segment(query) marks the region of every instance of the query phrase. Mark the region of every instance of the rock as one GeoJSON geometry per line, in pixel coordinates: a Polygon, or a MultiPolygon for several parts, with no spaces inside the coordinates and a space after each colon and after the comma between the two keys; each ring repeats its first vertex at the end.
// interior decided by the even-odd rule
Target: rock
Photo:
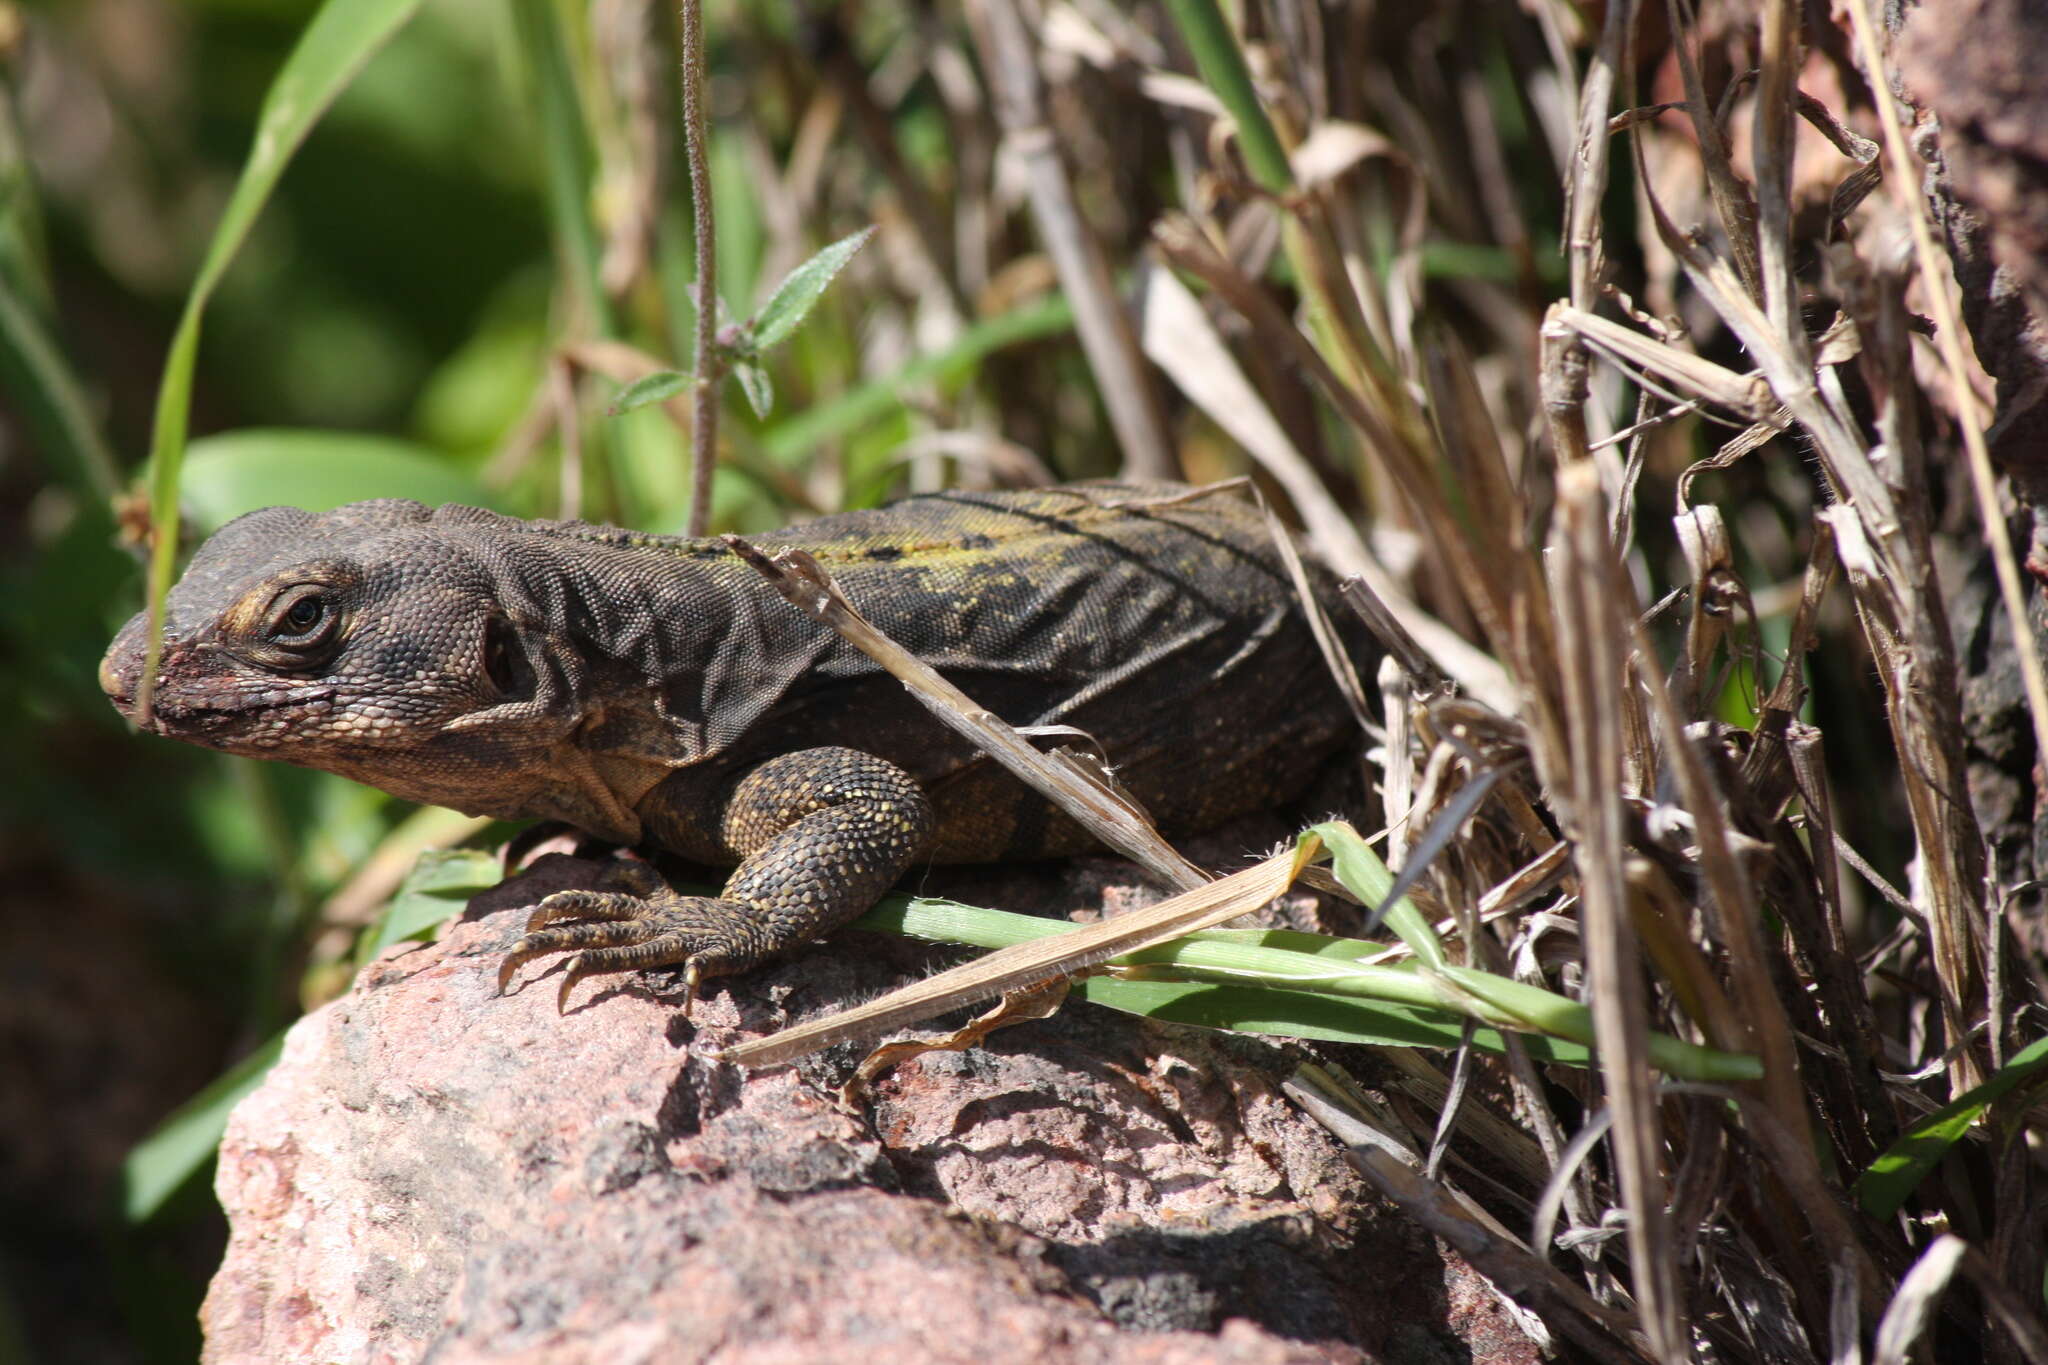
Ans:
{"type": "Polygon", "coordinates": [[[526,987],[499,998],[495,970],[535,894],[532,882],[484,896],[439,944],[403,946],[372,966],[347,996],[299,1022],[268,1081],[233,1114],[217,1179],[233,1236],[202,1312],[214,1362],[837,1360],[1109,1361],[1536,1360],[1482,1279],[1368,1195],[1332,1140],[1277,1094],[1274,1049],[1070,1005],[1056,1019],[1003,1031],[981,1050],[917,1057],[880,1081],[865,1112],[843,1113],[835,1095],[861,1048],[750,1076],[692,1054],[895,985],[916,949],[851,934],[788,962],[713,986],[686,1023],[662,974],[586,980],[567,1014],[556,1014],[554,972],[529,963],[526,987]]]}

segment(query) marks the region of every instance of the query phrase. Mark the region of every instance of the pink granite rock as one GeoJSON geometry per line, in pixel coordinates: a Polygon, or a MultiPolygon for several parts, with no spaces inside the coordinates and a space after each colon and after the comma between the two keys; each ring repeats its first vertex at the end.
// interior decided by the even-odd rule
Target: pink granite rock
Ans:
{"type": "Polygon", "coordinates": [[[233,1237],[202,1314],[212,1362],[369,1361],[1054,1361],[1535,1360],[1480,1280],[1364,1192],[1331,1139],[1278,1096],[1272,1050],[1072,1005],[1054,1020],[1001,1032],[986,1049],[916,1058],[882,1081],[865,1113],[842,1113],[834,1096],[858,1049],[751,1076],[691,1054],[691,1043],[725,1043],[893,985],[916,952],[855,935],[711,990],[686,1023],[657,977],[588,980],[567,1014],[556,1014],[554,976],[532,963],[526,989],[496,995],[497,957],[519,930],[530,887],[490,894],[441,943],[398,949],[369,969],[348,996],[300,1021],[268,1081],[235,1112],[221,1154],[218,1185],[233,1237]]]}

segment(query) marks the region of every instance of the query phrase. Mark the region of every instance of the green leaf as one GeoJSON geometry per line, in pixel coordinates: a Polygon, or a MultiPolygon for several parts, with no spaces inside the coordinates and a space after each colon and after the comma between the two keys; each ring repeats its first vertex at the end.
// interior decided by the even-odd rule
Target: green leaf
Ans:
{"type": "Polygon", "coordinates": [[[364,934],[357,952],[358,965],[367,963],[392,944],[420,937],[462,911],[469,899],[504,880],[497,858],[484,850],[450,850],[430,850],[422,854],[382,913],[364,934]]]}
{"type": "Polygon", "coordinates": [[[487,489],[431,449],[394,438],[357,433],[285,428],[251,428],[201,438],[191,442],[183,482],[183,503],[203,530],[209,532],[247,511],[274,505],[290,505],[317,512],[372,497],[410,497],[433,506],[449,502],[488,506],[494,501],[487,489]]]}
{"type": "MultiPolygon", "coordinates": [[[[1315,825],[1309,832],[1320,837],[1332,853],[1332,869],[1339,882],[1368,906],[1378,907],[1395,884],[1391,871],[1356,831],[1342,821],[1315,825]]],[[[1446,961],[1445,950],[1428,920],[1405,896],[1386,909],[1383,922],[1404,940],[1418,960],[1434,967],[1446,961]]]]}
{"type": "Polygon", "coordinates": [[[131,1150],[123,1165],[123,1212],[132,1225],[149,1219],[189,1179],[212,1158],[219,1145],[229,1114],[236,1104],[255,1089],[280,1056],[286,1033],[280,1031],[177,1109],[131,1150]]]}
{"type": "Polygon", "coordinates": [[[875,228],[871,226],[827,246],[795,269],[780,283],[749,326],[751,348],[757,353],[773,348],[792,334],[819,301],[829,284],[873,235],[875,228]]]}
{"type": "Polygon", "coordinates": [[[1912,1126],[1857,1179],[1855,1187],[1860,1204],[1873,1216],[1885,1220],[1894,1215],[1928,1173],[1992,1104],[2048,1065],[2048,1036],[2028,1045],[1985,1081],[1912,1126]]]}
{"type": "Polygon", "coordinates": [[[157,398],[150,461],[151,511],[156,540],[149,567],[150,643],[147,673],[153,675],[160,646],[162,611],[176,565],[179,491],[202,316],[210,296],[246,238],[293,155],[332,102],[379,49],[419,8],[420,0],[325,0],[273,81],[264,100],[250,152],[189,294],[169,351],[157,398]]]}
{"type": "Polygon", "coordinates": [[[764,367],[742,360],[734,365],[733,372],[757,417],[765,419],[772,409],[774,394],[772,380],[764,367]]]}
{"type": "MultiPolygon", "coordinates": [[[[1074,987],[1075,994],[1097,1005],[1167,1021],[1255,1034],[1368,1045],[1456,1049],[1463,1039],[1463,1022],[1455,1015],[1400,1005],[1337,997],[1313,992],[1234,985],[1136,980],[1100,976],[1087,978],[1074,987]]],[[[1524,1035],[1523,1044],[1537,1061],[1589,1067],[1591,1051],[1580,1045],[1539,1035],[1524,1035]]],[[[1506,1051],[1500,1032],[1481,1026],[1471,1036],[1474,1046],[1497,1054],[1506,1051]]]]}
{"type": "Polygon", "coordinates": [[[617,394],[607,409],[607,416],[618,417],[648,405],[665,401],[684,391],[693,380],[690,374],[678,371],[657,371],[629,384],[617,394]]]}
{"type": "MultiPolygon", "coordinates": [[[[1357,961],[1382,945],[1287,931],[1203,931],[1111,960],[1142,973],[1142,983],[1248,994],[1170,995],[1178,1020],[1294,1036],[1456,1047],[1461,1036],[1460,1016],[1473,1017],[1497,1047],[1499,1026],[1522,1026],[1536,1056],[1584,1065],[1594,1035],[1589,1010],[1549,991],[1471,969],[1413,961],[1373,966],[1357,961]],[[1296,1003],[1281,997],[1308,996],[1322,1004],[1296,1003]]],[[[1073,924],[934,899],[889,897],[856,923],[854,927],[993,949],[1073,931],[1073,924]]],[[[1755,1057],[1722,1053],[1659,1033],[1650,1036],[1651,1064],[1669,1074],[1695,1080],[1756,1080],[1762,1069],[1755,1057]]],[[[1126,1008],[1114,991],[1098,993],[1091,977],[1083,997],[1126,1008]]]]}

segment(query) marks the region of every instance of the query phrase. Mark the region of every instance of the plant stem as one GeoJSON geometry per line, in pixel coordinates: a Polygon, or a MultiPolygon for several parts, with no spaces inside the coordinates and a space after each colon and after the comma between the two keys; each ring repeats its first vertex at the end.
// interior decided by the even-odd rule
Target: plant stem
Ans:
{"type": "Polygon", "coordinates": [[[1248,169],[1264,190],[1280,196],[1295,187],[1289,160],[1258,98],[1241,49],[1216,0],[1167,0],[1167,8],[1194,56],[1204,81],[1220,100],[1236,124],[1240,149],[1248,169]]]}
{"type": "Polygon", "coordinates": [[[684,85],[685,142],[691,189],[696,279],[693,294],[696,312],[693,349],[692,491],[685,532],[693,538],[705,535],[716,459],[719,396],[724,367],[718,360],[715,339],[717,312],[715,220],[708,163],[706,94],[707,70],[703,33],[702,0],[684,0],[681,7],[684,85]]]}

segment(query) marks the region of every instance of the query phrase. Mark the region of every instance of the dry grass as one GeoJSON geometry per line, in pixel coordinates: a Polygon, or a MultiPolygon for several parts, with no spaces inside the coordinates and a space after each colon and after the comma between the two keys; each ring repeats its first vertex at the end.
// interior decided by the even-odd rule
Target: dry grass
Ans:
{"type": "MultiPolygon", "coordinates": [[[[1982,431],[1985,409],[1866,0],[1821,30],[1812,6],[1472,0],[1451,7],[1246,0],[1233,27],[1211,0],[964,0],[959,10],[878,2],[791,30],[781,6],[709,5],[701,17],[747,85],[691,102],[738,151],[751,201],[720,200],[720,236],[755,247],[764,288],[823,242],[873,220],[880,231],[803,345],[833,359],[778,361],[781,425],[715,421],[715,372],[665,410],[775,506],[839,507],[906,477],[917,487],[1111,471],[1212,480],[1249,471],[1334,568],[1388,652],[1370,758],[1390,862],[1444,910],[1450,967],[1516,977],[1592,1007],[1599,1067],[1547,1067],[1510,1038],[1504,1058],[1395,1052],[1399,1093],[1369,1095],[1330,1070],[1303,1069],[1293,1093],[1346,1142],[1375,1187],[1494,1279],[1571,1358],[1642,1360],[2044,1359],[2042,1086],[2043,976],[2011,932],[2025,874],[1993,856],[1972,800],[1960,661],[1940,571],[1983,536],[2009,621],[2025,608],[1982,431]],[[1757,1082],[1672,1082],[1650,1065],[1656,1034],[1762,1060],[1757,1082]],[[1080,347],[988,340],[1060,289],[1080,347]],[[1988,1082],[2004,1086],[1913,1161],[1887,1163],[1911,1128],[1988,1082]],[[850,353],[901,405],[832,391],[850,353]]],[[[647,0],[592,5],[604,75],[580,88],[604,194],[564,193],[563,220],[608,204],[532,405],[486,477],[514,484],[555,453],[564,512],[625,507],[603,458],[593,384],[677,363],[645,352],[681,335],[676,243],[663,240],[674,74],[643,65],[674,36],[647,0]]],[[[2020,658],[2037,753],[2048,754],[2048,692],[2031,649],[2020,658]]],[[[1143,824],[1018,740],[1019,760],[1086,791],[1141,844],[1143,824]]],[[[1184,891],[1197,875],[1162,845],[1147,860],[1184,891]]],[[[694,348],[708,354],[717,318],[699,309],[694,348]]]]}
{"type": "MultiPolygon", "coordinates": [[[[1072,300],[1107,421],[1031,373],[916,399],[927,452],[968,452],[1000,431],[1060,458],[1074,432],[1113,435],[1133,470],[1232,473],[1231,439],[1354,588],[1399,665],[1378,679],[1388,710],[1374,755],[1392,863],[1420,863],[1464,965],[1505,971],[1587,1000],[1602,1044],[1597,1072],[1548,1072],[1515,1049],[1500,1062],[1403,1060],[1419,1087],[1394,1108],[1318,1072],[1297,1086],[1382,1191],[1498,1280],[1572,1353],[1610,1361],[2042,1358],[2038,1075],[1989,1104],[1941,1163],[1883,1197],[1856,1182],[1924,1116],[1988,1079],[2042,1033],[2041,979],[2008,933],[2015,877],[1992,866],[1968,792],[1958,661],[1936,564],[1957,523],[1988,528],[2009,613],[2020,590],[1980,435],[1984,415],[1888,87],[1864,3],[1841,31],[1806,31],[1812,10],[1611,6],[1593,15],[1552,0],[1435,10],[1250,3],[1237,33],[1240,70],[1216,50],[1207,0],[1141,8],[967,0],[967,24],[907,23],[862,86],[781,84],[802,129],[868,101],[890,109],[916,68],[931,72],[956,160],[943,174],[878,157],[883,247],[864,265],[876,336],[961,326],[963,300],[996,309],[1055,277],[1072,300]],[[1645,1058],[1652,1030],[1764,1060],[1756,1084],[1663,1082],[1645,1058]],[[1459,1148],[1489,1123],[1528,1151],[1519,1181],[1459,1148]],[[1441,847],[1417,849],[1423,830],[1477,781],[1492,787],[1441,847]],[[1117,277],[1143,269],[1135,310],[1117,277]]],[[[842,180],[797,138],[779,185],[799,207],[830,199],[842,180]]],[[[2038,737],[2048,710],[2030,655],[2026,680],[2038,737]]],[[[843,477],[830,454],[805,476],[819,490],[843,477]]]]}

